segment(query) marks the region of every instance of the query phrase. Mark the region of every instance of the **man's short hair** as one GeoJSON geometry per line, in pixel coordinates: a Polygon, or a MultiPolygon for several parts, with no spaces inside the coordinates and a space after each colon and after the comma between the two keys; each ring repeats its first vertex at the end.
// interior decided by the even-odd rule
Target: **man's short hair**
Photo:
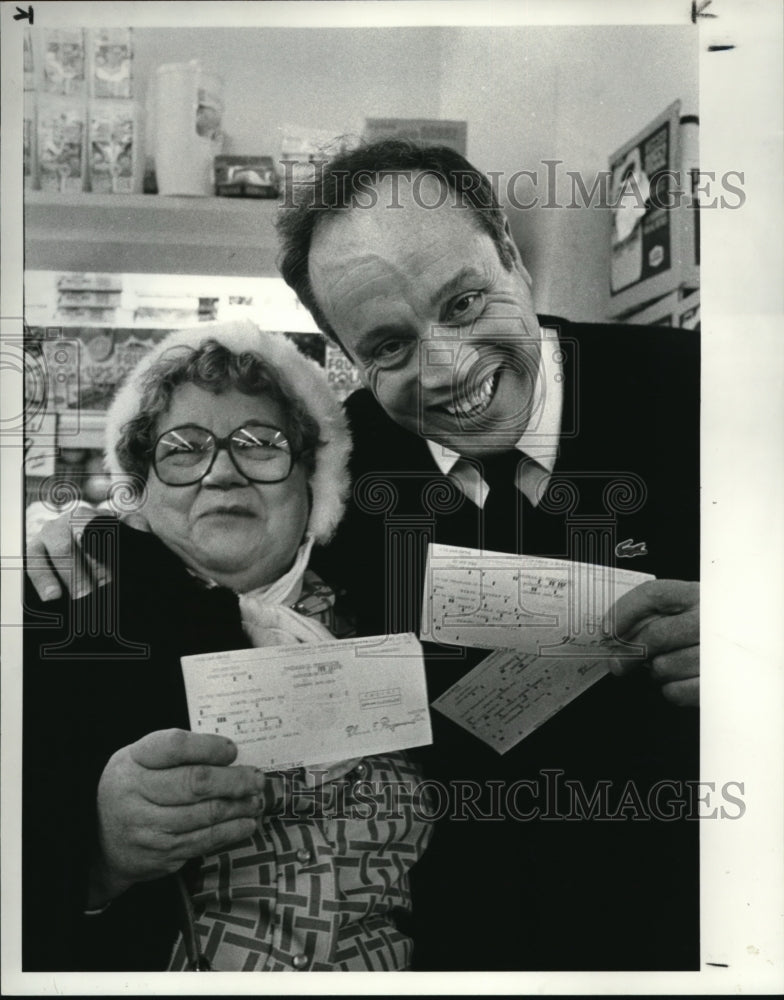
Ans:
{"type": "Polygon", "coordinates": [[[513,265],[513,257],[505,240],[506,218],[488,178],[455,150],[444,146],[423,146],[410,140],[382,139],[339,154],[325,163],[313,165],[313,180],[296,184],[287,194],[276,223],[281,245],[278,267],[283,277],[309,311],[320,329],[335,342],[339,343],[339,337],[331,327],[314,296],[309,277],[309,253],[313,237],[319,222],[332,213],[355,207],[355,197],[387,175],[429,173],[438,178],[454,196],[453,203],[469,210],[478,228],[489,235],[495,244],[502,264],[509,271],[513,265]]]}

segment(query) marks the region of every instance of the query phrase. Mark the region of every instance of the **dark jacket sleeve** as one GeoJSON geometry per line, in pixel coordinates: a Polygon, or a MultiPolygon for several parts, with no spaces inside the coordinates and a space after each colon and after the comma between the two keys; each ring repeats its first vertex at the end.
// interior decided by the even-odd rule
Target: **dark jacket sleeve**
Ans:
{"type": "Polygon", "coordinates": [[[173,877],[138,884],[111,903],[103,915],[85,916],[88,872],[98,844],[96,794],[100,776],[113,753],[156,729],[189,727],[179,660],[181,655],[245,646],[235,599],[228,591],[203,589],[184,570],[178,560],[153,537],[114,523],[92,523],[84,538],[111,568],[114,582],[82,600],[42,604],[29,586],[25,596],[23,739],[23,968],[27,971],[141,971],[164,969],[180,926],[178,891],[173,877]]]}
{"type": "Polygon", "coordinates": [[[107,648],[105,658],[89,659],[90,652],[98,652],[96,637],[74,636],[77,614],[87,601],[40,605],[28,590],[26,601],[29,628],[25,632],[23,734],[23,970],[28,971],[74,971],[147,970],[164,968],[178,924],[176,888],[171,878],[138,885],[113,902],[102,915],[85,916],[89,868],[98,848],[96,793],[101,773],[115,747],[108,738],[110,706],[103,707],[101,695],[110,674],[121,673],[107,648]],[[43,615],[61,622],[53,627],[43,624],[43,615]]]}

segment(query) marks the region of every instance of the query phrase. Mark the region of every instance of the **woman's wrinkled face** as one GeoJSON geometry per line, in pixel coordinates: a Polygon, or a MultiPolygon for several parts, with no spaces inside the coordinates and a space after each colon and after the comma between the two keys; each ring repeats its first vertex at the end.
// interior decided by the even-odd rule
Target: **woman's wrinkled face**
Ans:
{"type": "MultiPolygon", "coordinates": [[[[186,486],[172,486],[162,483],[151,466],[147,483],[148,496],[143,511],[151,530],[195,572],[242,592],[273,582],[289,569],[301,544],[309,516],[309,504],[306,470],[298,460],[286,480],[276,483],[252,483],[235,466],[227,450],[220,449],[208,474],[199,482],[186,486]]],[[[266,395],[249,396],[234,388],[215,394],[191,384],[176,388],[169,409],[158,421],[156,436],[186,424],[199,425],[220,439],[251,420],[286,430],[280,406],[266,395]]]]}

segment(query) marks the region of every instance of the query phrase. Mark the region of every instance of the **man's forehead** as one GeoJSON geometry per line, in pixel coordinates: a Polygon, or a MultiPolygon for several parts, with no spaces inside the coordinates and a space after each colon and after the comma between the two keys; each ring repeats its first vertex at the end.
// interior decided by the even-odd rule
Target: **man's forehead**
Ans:
{"type": "Polygon", "coordinates": [[[317,224],[313,244],[360,240],[364,237],[378,241],[388,238],[406,238],[411,242],[418,235],[449,232],[467,235],[480,229],[475,212],[461,201],[460,197],[441,180],[430,173],[402,171],[384,175],[371,184],[364,184],[356,190],[350,207],[331,212],[327,210],[317,224]]]}
{"type": "MultiPolygon", "coordinates": [[[[455,229],[434,224],[417,231],[405,226],[400,229],[367,226],[360,223],[356,226],[337,220],[333,226],[328,221],[313,241],[309,265],[313,290],[323,308],[337,307],[352,310],[373,308],[373,302],[383,302],[385,309],[412,307],[419,309],[435,308],[445,295],[457,294],[467,284],[487,284],[501,266],[492,244],[484,247],[481,232],[472,227],[455,229]]],[[[361,322],[359,313],[353,312],[353,320],[361,322]]]]}

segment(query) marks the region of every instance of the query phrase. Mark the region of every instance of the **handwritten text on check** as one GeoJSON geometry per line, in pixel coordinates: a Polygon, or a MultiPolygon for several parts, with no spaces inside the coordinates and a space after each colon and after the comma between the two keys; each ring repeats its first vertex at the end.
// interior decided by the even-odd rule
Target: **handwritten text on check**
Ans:
{"type": "Polygon", "coordinates": [[[423,660],[420,644],[411,633],[382,638],[378,637],[291,646],[277,646],[182,657],[182,663],[191,727],[196,732],[218,733],[232,739],[239,751],[236,763],[277,770],[403,749],[432,743],[423,660]],[[364,649],[372,649],[372,656],[364,655],[364,649]]]}
{"type": "Polygon", "coordinates": [[[610,638],[601,628],[602,618],[618,598],[652,576],[628,570],[563,560],[488,552],[431,543],[429,548],[422,620],[421,639],[439,643],[496,649],[505,648],[551,656],[582,655],[610,638]]]}
{"type": "Polygon", "coordinates": [[[622,569],[561,560],[483,552],[441,545],[430,545],[421,637],[432,641],[496,650],[432,703],[434,708],[503,754],[509,750],[608,673],[609,656],[642,655],[642,646],[618,643],[611,628],[602,628],[602,619],[618,598],[652,576],[622,569]]]}

